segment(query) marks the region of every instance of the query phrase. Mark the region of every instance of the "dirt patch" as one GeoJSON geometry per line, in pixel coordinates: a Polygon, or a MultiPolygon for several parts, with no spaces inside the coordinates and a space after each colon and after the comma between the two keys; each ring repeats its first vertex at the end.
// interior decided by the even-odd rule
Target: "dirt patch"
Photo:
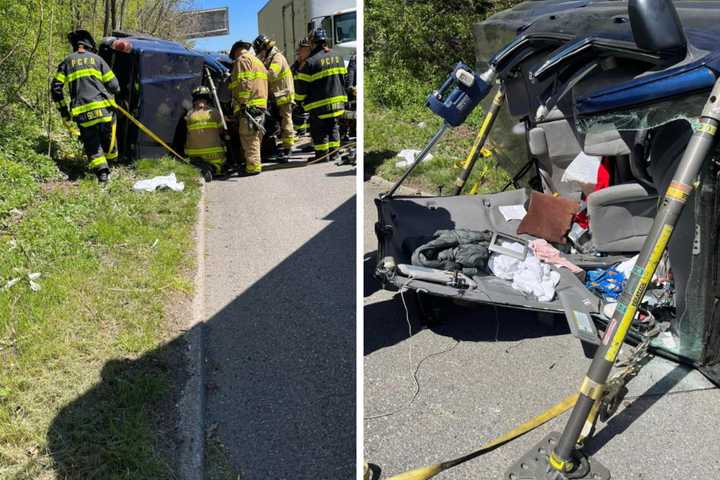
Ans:
{"type": "Polygon", "coordinates": [[[43,194],[49,194],[55,192],[68,192],[77,188],[78,184],[75,182],[68,180],[62,180],[58,181],[52,181],[40,184],[40,189],[43,194]]]}

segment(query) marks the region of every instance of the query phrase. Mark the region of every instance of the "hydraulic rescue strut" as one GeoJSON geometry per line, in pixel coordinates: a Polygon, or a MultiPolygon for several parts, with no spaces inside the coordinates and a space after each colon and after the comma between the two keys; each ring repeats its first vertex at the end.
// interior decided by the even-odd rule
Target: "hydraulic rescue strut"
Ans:
{"type": "Polygon", "coordinates": [[[476,139],[466,159],[463,163],[463,170],[457,178],[455,184],[454,195],[460,195],[462,192],[488,138],[498,114],[500,108],[504,102],[505,98],[503,90],[501,86],[498,90],[478,132],[476,139]]]}

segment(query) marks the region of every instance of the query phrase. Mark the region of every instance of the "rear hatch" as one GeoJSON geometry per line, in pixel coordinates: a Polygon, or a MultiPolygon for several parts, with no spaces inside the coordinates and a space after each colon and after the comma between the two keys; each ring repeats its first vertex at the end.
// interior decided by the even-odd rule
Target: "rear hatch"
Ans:
{"type": "MultiPolygon", "coordinates": [[[[683,151],[718,71],[717,34],[711,34],[710,24],[720,19],[720,6],[715,2],[677,2],[678,9],[687,31],[688,49],[680,59],[635,46],[627,15],[627,4],[616,2],[559,2],[550,0],[524,3],[477,25],[478,57],[487,59],[519,35],[543,37],[536,50],[529,50],[500,76],[507,98],[507,109],[496,125],[492,144],[509,152],[527,152],[527,157],[510,159],[515,167],[529,161],[541,191],[588,203],[591,238],[586,249],[566,249],[562,255],[586,272],[609,267],[637,255],[651,226],[659,202],[683,151]],[[563,181],[565,171],[580,153],[611,160],[613,181],[605,191],[589,194],[575,183],[563,181]],[[510,128],[519,122],[525,135],[510,135],[510,128]],[[550,37],[564,40],[545,41],[550,37]]],[[[491,275],[473,277],[476,289],[459,283],[412,279],[397,267],[412,264],[412,254],[438,231],[463,229],[516,235],[520,220],[506,221],[499,207],[522,205],[528,209],[531,190],[522,188],[493,194],[440,197],[382,196],[377,199],[378,278],[387,289],[406,288],[464,301],[559,313],[578,308],[593,318],[601,329],[613,314],[605,309],[607,301],[586,288],[582,280],[562,268],[551,267],[561,274],[556,297],[545,303],[511,288],[510,282],[491,275]]],[[[714,366],[720,359],[720,333],[713,320],[718,315],[717,208],[718,167],[715,161],[708,161],[674,233],[665,262],[673,294],[662,306],[672,305],[672,312],[656,312],[671,323],[671,331],[654,342],[654,347],[665,355],[697,365],[717,383],[720,377],[714,366]]],[[[525,240],[534,240],[530,235],[518,235],[525,240]]]]}

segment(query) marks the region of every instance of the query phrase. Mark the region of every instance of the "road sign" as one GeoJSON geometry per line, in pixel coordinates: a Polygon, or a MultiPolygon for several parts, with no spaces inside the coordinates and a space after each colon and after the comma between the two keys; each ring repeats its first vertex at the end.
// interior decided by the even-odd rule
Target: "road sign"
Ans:
{"type": "Polygon", "coordinates": [[[228,7],[186,11],[181,13],[180,26],[180,31],[184,32],[183,37],[188,39],[193,38],[200,38],[225,35],[229,34],[228,11],[228,7]]]}

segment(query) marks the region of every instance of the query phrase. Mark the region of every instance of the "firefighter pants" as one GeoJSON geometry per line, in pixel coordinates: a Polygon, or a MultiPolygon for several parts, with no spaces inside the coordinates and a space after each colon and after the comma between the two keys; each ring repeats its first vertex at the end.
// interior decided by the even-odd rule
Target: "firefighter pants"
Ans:
{"type": "Polygon", "coordinates": [[[277,107],[281,130],[281,136],[282,148],[289,149],[295,144],[295,134],[292,115],[293,105],[290,101],[277,107]]]}
{"type": "Polygon", "coordinates": [[[340,135],[337,117],[327,118],[320,118],[316,115],[311,114],[310,119],[310,129],[316,158],[324,155],[331,151],[340,147],[340,135]]]}
{"type": "Polygon", "coordinates": [[[98,123],[87,127],[79,126],[81,140],[86,154],[89,160],[89,166],[91,170],[109,169],[108,160],[113,160],[117,158],[118,154],[116,135],[116,118],[114,112],[112,115],[112,121],[98,123]]]}
{"type": "Polygon", "coordinates": [[[196,164],[201,165],[203,164],[209,166],[212,170],[214,174],[221,174],[223,169],[224,164],[226,159],[226,152],[220,153],[213,153],[198,155],[191,155],[191,160],[196,164]]]}
{"type": "Polygon", "coordinates": [[[296,108],[293,112],[293,117],[294,129],[297,136],[302,136],[306,135],[309,128],[309,116],[300,108],[296,108]]]}
{"type": "Polygon", "coordinates": [[[245,118],[239,118],[239,134],[240,140],[245,156],[245,169],[247,173],[261,173],[261,144],[263,135],[249,119],[245,118]]]}

